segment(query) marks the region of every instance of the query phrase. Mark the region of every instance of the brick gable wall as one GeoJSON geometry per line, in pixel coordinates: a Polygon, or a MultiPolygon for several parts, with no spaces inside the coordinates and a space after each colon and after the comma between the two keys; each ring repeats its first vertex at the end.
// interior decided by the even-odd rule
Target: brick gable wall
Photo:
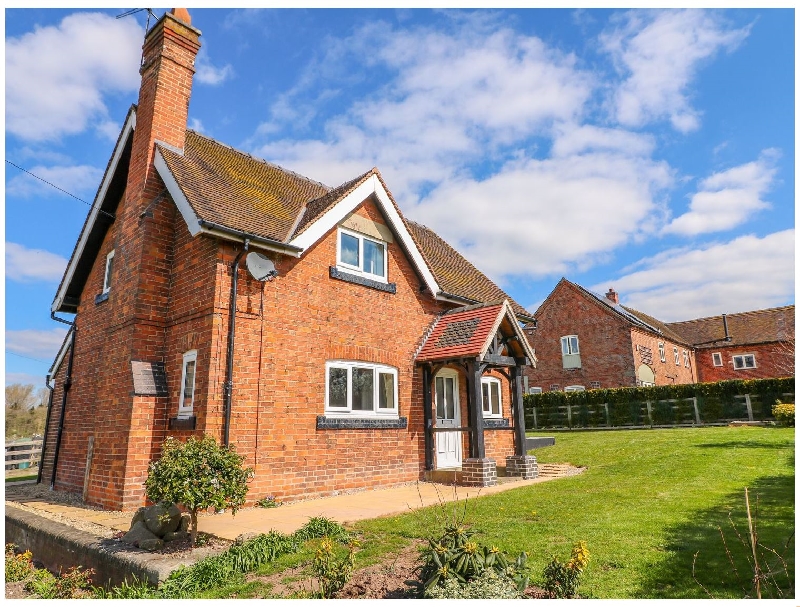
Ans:
{"type": "Polygon", "coordinates": [[[756,379],[793,376],[795,363],[794,356],[794,345],[787,342],[775,342],[766,344],[726,346],[698,349],[697,354],[699,381],[704,382],[711,382],[736,379],[756,379]],[[733,355],[754,354],[756,361],[756,368],[735,370],[733,364],[733,355]],[[721,354],[723,366],[719,367],[714,367],[712,355],[715,351],[721,354]]]}
{"type": "Polygon", "coordinates": [[[646,332],[631,328],[631,336],[632,352],[634,363],[634,369],[638,370],[641,364],[645,364],[648,350],[650,351],[652,361],[649,365],[655,374],[655,385],[665,385],[695,383],[697,378],[695,355],[692,348],[646,332]],[[661,361],[658,347],[658,343],[663,343],[665,348],[665,362],[661,361]],[[675,364],[673,348],[678,347],[679,359],[679,365],[675,364]],[[685,367],[683,355],[684,350],[688,352],[689,358],[689,367],[685,367]]]}

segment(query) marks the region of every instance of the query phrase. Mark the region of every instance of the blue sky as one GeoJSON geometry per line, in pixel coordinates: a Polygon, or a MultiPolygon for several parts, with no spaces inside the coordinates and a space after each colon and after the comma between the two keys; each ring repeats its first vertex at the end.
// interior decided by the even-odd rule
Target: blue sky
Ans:
{"type": "MultiPolygon", "coordinates": [[[[563,276],[597,292],[613,287],[624,303],[667,322],[794,303],[794,10],[786,9],[704,11],[666,10],[210,10],[192,9],[193,23],[203,34],[189,114],[190,128],[335,187],[377,165],[405,215],[434,229],[532,312],[563,276]]],[[[87,202],[92,201],[128,107],[137,100],[138,67],[146,13],[115,20],[123,10],[8,9],[6,18],[6,158],[87,202]]],[[[64,326],[50,320],[50,304],[90,207],[5,164],[6,380],[41,383],[64,334],[64,326]]]]}

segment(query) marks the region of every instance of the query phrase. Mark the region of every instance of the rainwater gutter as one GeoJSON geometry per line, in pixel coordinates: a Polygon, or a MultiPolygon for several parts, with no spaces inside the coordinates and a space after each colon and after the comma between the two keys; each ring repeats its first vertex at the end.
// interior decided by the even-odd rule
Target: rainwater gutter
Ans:
{"type": "MultiPolygon", "coordinates": [[[[56,317],[55,312],[51,312],[51,318],[56,321],[71,325],[70,351],[63,388],[63,394],[55,447],[50,484],[50,489],[54,490],[54,484],[56,479],[57,465],[59,457],[65,419],[65,415],[68,393],[71,387],[72,379],[72,372],[74,357],[76,328],[75,323],[56,317]]],[[[44,438],[46,441],[46,434],[44,438]]]]}
{"type": "Polygon", "coordinates": [[[232,271],[231,294],[229,308],[229,324],[227,348],[227,358],[226,379],[224,385],[224,420],[223,441],[225,446],[229,446],[229,435],[232,404],[233,376],[236,304],[238,287],[238,272],[240,260],[249,249],[250,240],[245,238],[243,248],[237,255],[232,266],[232,271]]]}
{"type": "Polygon", "coordinates": [[[55,385],[50,385],[51,378],[48,373],[45,384],[49,391],[46,420],[42,442],[42,450],[40,454],[40,461],[38,469],[36,484],[40,484],[42,479],[43,465],[47,441],[47,436],[49,431],[55,385]]]}

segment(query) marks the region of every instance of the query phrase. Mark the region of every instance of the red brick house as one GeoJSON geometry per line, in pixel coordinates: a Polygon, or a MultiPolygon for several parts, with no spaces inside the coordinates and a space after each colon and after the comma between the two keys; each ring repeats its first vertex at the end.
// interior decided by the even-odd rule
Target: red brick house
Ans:
{"type": "Polygon", "coordinates": [[[526,325],[525,332],[538,357],[537,370],[527,372],[528,392],[573,390],[690,383],[697,381],[694,347],[668,325],[638,311],[620,305],[617,293],[610,289],[604,297],[562,278],[535,313],[535,322],[526,325]]]}
{"type": "Polygon", "coordinates": [[[405,218],[376,168],[334,189],[228,147],[185,127],[200,33],[184,9],[172,9],[146,34],[138,104],[131,108],[51,308],[54,314],[75,314],[73,324],[47,378],[54,383],[39,480],[57,489],[82,492],[86,502],[114,509],[132,509],[144,503],[143,482],[166,437],[206,433],[236,447],[256,473],[248,497],[254,501],[269,495],[291,499],[418,480],[431,470],[461,468],[464,483],[483,485],[495,483],[498,463],[509,475],[535,476],[535,459],[526,455],[522,403],[522,369],[536,360],[520,325],[533,317],[428,228],[405,218]]]}
{"type": "Polygon", "coordinates": [[[795,334],[795,306],[791,305],[782,307],[669,323],[669,327],[693,343],[696,350],[698,381],[707,382],[735,379],[752,379],[795,376],[794,338],[795,334]]]}

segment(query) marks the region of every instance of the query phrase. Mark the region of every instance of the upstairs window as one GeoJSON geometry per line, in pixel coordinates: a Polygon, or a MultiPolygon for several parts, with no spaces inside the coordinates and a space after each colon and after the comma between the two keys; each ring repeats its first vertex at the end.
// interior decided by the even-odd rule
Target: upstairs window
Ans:
{"type": "Polygon", "coordinates": [[[500,381],[496,378],[489,377],[481,379],[482,391],[483,415],[486,418],[498,418],[502,416],[501,391],[501,386],[500,381]]]}
{"type": "Polygon", "coordinates": [[[563,368],[570,369],[581,368],[581,361],[580,357],[578,336],[574,335],[569,335],[561,337],[562,362],[563,368]]]}
{"type": "Polygon", "coordinates": [[[690,359],[687,350],[683,350],[682,355],[683,353],[683,359],[684,365],[686,368],[690,368],[690,359]]]}
{"type": "Polygon", "coordinates": [[[386,243],[340,227],[338,240],[337,263],[338,267],[344,271],[362,275],[371,279],[383,282],[387,282],[387,266],[386,243]]]}
{"type": "Polygon", "coordinates": [[[724,366],[723,365],[721,353],[717,352],[713,353],[712,354],[712,358],[713,366],[718,367],[724,366]]]}
{"type": "Polygon", "coordinates": [[[531,387],[527,390],[529,394],[541,394],[544,390],[540,387],[531,387]]]}
{"type": "Polygon", "coordinates": [[[109,292],[111,287],[112,282],[113,270],[113,263],[115,254],[115,250],[113,250],[107,255],[105,268],[103,288],[102,293],[104,294],[109,292]]]}
{"type": "Polygon", "coordinates": [[[734,369],[739,370],[747,369],[756,368],[756,363],[754,354],[745,354],[733,356],[734,369]]]}
{"type": "Polygon", "coordinates": [[[677,347],[673,347],[675,365],[681,366],[680,365],[680,357],[679,350],[677,347]]]}
{"type": "Polygon", "coordinates": [[[663,342],[659,342],[658,345],[660,360],[663,363],[667,362],[666,361],[666,354],[665,347],[663,342]]]}
{"type": "Polygon", "coordinates": [[[197,353],[196,349],[186,352],[183,356],[183,362],[180,397],[178,411],[178,418],[187,418],[193,416],[193,406],[195,387],[195,382],[197,353]]]}
{"type": "Polygon", "coordinates": [[[368,363],[343,361],[331,361],[326,364],[326,413],[361,416],[390,415],[397,416],[397,370],[392,367],[368,363]]]}
{"type": "Polygon", "coordinates": [[[564,392],[580,392],[585,391],[585,387],[581,385],[574,385],[570,386],[566,386],[564,389],[564,392]]]}

